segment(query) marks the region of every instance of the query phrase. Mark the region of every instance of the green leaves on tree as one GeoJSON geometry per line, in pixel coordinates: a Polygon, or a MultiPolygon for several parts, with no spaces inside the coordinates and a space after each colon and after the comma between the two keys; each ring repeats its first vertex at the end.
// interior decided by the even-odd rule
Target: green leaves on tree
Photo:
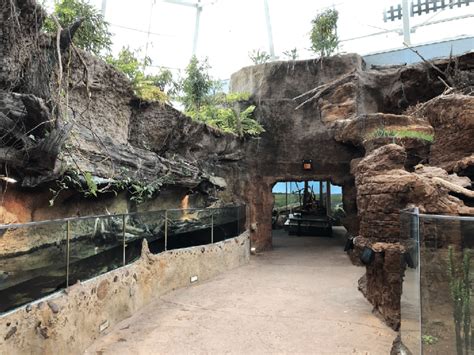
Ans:
{"type": "MultiPolygon", "coordinates": [[[[168,101],[168,96],[163,91],[160,86],[165,87],[168,83],[159,75],[146,75],[142,69],[151,64],[151,60],[148,56],[142,60],[138,59],[138,52],[132,50],[128,47],[123,47],[116,58],[110,55],[105,58],[106,62],[114,66],[118,70],[124,73],[131,82],[134,91],[137,96],[145,101],[156,102],[164,102],[168,101]]],[[[167,73],[165,79],[172,81],[172,73],[170,78],[167,73]]]]}
{"type": "Polygon", "coordinates": [[[190,62],[186,70],[186,76],[183,82],[183,94],[181,99],[185,107],[185,113],[194,119],[218,128],[226,132],[236,133],[240,136],[251,135],[257,135],[265,131],[263,128],[253,117],[255,106],[248,104],[250,94],[244,93],[235,93],[225,94],[219,91],[219,86],[211,77],[208,72],[210,67],[206,59],[202,63],[194,56],[190,62]]]}
{"type": "Polygon", "coordinates": [[[317,15],[312,21],[312,28],[310,33],[311,49],[322,57],[330,56],[334,52],[337,47],[339,42],[337,32],[338,11],[334,9],[329,9],[317,15]]]}
{"type": "MultiPolygon", "coordinates": [[[[56,17],[61,27],[66,28],[79,18],[84,19],[73,39],[73,43],[78,47],[99,56],[105,51],[109,51],[112,43],[111,38],[111,34],[108,28],[109,24],[104,19],[101,13],[93,6],[84,0],[60,0],[55,3],[53,15],[56,17]]],[[[57,31],[57,26],[55,22],[51,17],[47,17],[42,28],[48,33],[56,35],[57,31]]]]}

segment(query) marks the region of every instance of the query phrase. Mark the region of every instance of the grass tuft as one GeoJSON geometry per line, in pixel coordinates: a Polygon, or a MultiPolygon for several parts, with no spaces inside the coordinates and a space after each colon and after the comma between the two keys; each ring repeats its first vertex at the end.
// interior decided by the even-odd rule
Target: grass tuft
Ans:
{"type": "Polygon", "coordinates": [[[391,137],[396,138],[415,138],[423,140],[430,142],[434,142],[434,135],[428,133],[405,129],[401,130],[388,130],[384,128],[378,128],[369,134],[369,138],[391,137]]]}

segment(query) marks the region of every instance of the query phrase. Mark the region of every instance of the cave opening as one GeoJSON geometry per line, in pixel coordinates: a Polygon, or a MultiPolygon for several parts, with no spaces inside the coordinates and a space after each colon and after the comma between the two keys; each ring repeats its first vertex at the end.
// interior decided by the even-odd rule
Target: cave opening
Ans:
{"type": "Polygon", "coordinates": [[[343,205],[343,192],[342,187],[334,184],[328,179],[324,180],[277,181],[272,187],[273,202],[272,209],[272,239],[274,247],[289,244],[293,244],[291,239],[304,238],[304,242],[324,245],[328,243],[327,239],[332,239],[333,244],[343,244],[347,232],[340,222],[345,216],[343,205]]]}

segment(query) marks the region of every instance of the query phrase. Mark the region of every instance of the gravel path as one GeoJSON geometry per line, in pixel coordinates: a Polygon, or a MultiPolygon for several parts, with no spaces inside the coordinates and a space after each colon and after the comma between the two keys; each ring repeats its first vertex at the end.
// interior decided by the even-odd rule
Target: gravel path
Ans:
{"type": "Polygon", "coordinates": [[[392,342],[396,334],[371,313],[371,306],[357,290],[357,280],[364,273],[363,269],[352,265],[343,251],[343,229],[337,229],[334,238],[316,237],[289,237],[281,232],[275,233],[273,251],[252,257],[250,264],[227,272],[212,280],[167,294],[110,330],[108,334],[99,339],[87,350],[85,354],[185,354],[196,353],[219,354],[230,353],[243,354],[283,353],[334,354],[389,354],[392,342]]]}

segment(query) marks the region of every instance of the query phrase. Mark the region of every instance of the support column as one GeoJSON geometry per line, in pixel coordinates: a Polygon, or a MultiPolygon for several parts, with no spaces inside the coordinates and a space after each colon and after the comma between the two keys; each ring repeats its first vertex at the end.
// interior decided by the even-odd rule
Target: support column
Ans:
{"type": "Polygon", "coordinates": [[[331,184],[329,180],[327,180],[326,183],[326,207],[327,215],[330,216],[332,215],[331,206],[331,184]]]}

